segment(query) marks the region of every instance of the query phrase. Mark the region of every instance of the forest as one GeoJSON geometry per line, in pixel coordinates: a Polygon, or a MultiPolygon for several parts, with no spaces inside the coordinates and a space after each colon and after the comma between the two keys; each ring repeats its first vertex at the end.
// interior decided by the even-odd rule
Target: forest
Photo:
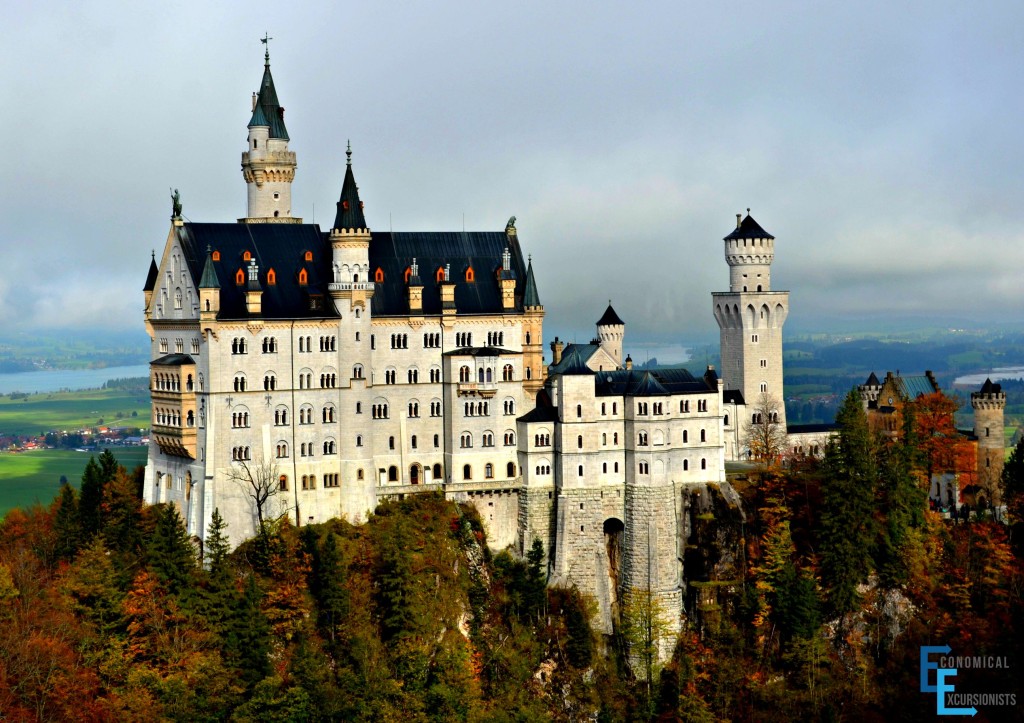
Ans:
{"type": "Polygon", "coordinates": [[[576,590],[547,587],[548,551],[537,541],[524,558],[489,552],[482,523],[473,510],[427,494],[382,504],[362,526],[338,520],[295,528],[286,517],[268,522],[255,538],[238,543],[215,513],[203,550],[187,535],[174,506],[141,504],[141,468],[129,473],[107,452],[87,464],[79,490],[65,484],[51,505],[11,511],[0,524],[0,718],[6,721],[66,720],[313,721],[327,720],[478,721],[918,721],[936,716],[937,694],[921,691],[921,646],[949,646],[952,655],[975,657],[989,667],[965,667],[946,681],[978,702],[976,720],[1020,720],[1024,572],[1024,442],[1013,451],[1003,476],[1008,522],[981,515],[954,522],[929,509],[925,482],[929,474],[959,464],[952,423],[937,402],[905,405],[896,432],[871,429],[855,395],[839,408],[840,433],[821,460],[806,459],[783,468],[767,464],[735,481],[744,509],[718,505],[695,516],[684,569],[688,591],[682,631],[665,660],[651,654],[668,611],[624,608],[615,635],[597,635],[587,623],[594,605],[576,590]]]}

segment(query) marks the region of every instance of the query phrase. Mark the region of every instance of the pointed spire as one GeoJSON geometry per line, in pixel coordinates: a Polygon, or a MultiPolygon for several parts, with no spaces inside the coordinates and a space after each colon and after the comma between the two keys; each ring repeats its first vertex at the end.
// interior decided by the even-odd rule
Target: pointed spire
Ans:
{"type": "Polygon", "coordinates": [[[351,164],[351,146],[349,142],[346,152],[347,160],[346,171],[340,198],[337,204],[336,216],[332,229],[343,230],[366,229],[367,226],[363,212],[363,205],[360,199],[351,164]]]}
{"type": "Polygon", "coordinates": [[[256,104],[248,127],[261,126],[266,126],[270,128],[269,138],[290,140],[284,122],[284,109],[280,106],[269,64],[269,48],[265,55],[265,67],[256,104]]]}
{"type": "Polygon", "coordinates": [[[154,290],[158,274],[158,268],[155,262],[155,251],[152,252],[151,264],[147,276],[146,282],[143,290],[147,292],[154,290]]]}
{"type": "Polygon", "coordinates": [[[212,256],[212,248],[207,245],[207,256],[199,285],[199,288],[216,289],[220,288],[220,286],[214,266],[212,256]]]}
{"type": "Polygon", "coordinates": [[[609,299],[608,306],[602,317],[597,323],[597,327],[605,326],[624,325],[624,323],[614,310],[609,299]]]}
{"type": "Polygon", "coordinates": [[[538,293],[532,265],[532,255],[528,257],[528,266],[523,301],[524,306],[529,307],[537,307],[541,306],[538,293]]]}

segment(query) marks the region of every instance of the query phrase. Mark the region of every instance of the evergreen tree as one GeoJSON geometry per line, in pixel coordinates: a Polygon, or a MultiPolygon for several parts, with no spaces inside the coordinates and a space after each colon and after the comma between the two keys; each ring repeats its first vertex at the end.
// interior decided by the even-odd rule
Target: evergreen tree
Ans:
{"type": "Polygon", "coordinates": [[[91,456],[83,472],[79,502],[79,518],[82,535],[84,540],[90,540],[101,528],[101,509],[104,483],[102,468],[91,456]]]}
{"type": "Polygon", "coordinates": [[[118,471],[119,467],[118,463],[115,457],[109,449],[105,449],[100,455],[98,460],[101,473],[101,478],[104,484],[111,482],[115,477],[118,471]]]}
{"type": "Polygon", "coordinates": [[[269,654],[270,625],[260,607],[262,595],[254,575],[249,575],[243,594],[236,604],[224,642],[224,655],[229,664],[240,670],[243,682],[248,690],[262,680],[270,673],[269,654]]]}
{"type": "Polygon", "coordinates": [[[527,555],[527,577],[524,604],[527,614],[533,616],[541,616],[545,609],[547,600],[546,585],[546,571],[544,546],[539,538],[535,538],[527,555]]]}
{"type": "Polygon", "coordinates": [[[65,483],[61,487],[57,501],[53,525],[55,539],[55,552],[58,559],[69,560],[73,559],[79,548],[81,532],[79,519],[78,500],[74,489],[69,485],[65,483]]]}
{"type": "Polygon", "coordinates": [[[142,518],[141,499],[135,495],[134,482],[125,469],[119,467],[113,480],[105,485],[103,508],[103,525],[102,534],[108,546],[113,550],[126,554],[135,554],[142,544],[141,522],[142,518]]]}
{"type": "Polygon", "coordinates": [[[412,629],[413,623],[412,603],[413,579],[409,549],[409,536],[403,524],[397,524],[393,529],[393,534],[381,540],[380,566],[378,576],[378,597],[381,614],[382,636],[386,641],[412,629]]]}
{"type": "MultiPolygon", "coordinates": [[[[1003,499],[1010,517],[1010,522],[1016,526],[1024,521],[1024,436],[1016,444],[1005,464],[1002,475],[1003,499]]],[[[1019,538],[1018,543],[1023,542],[1019,538]]]]}
{"type": "Polygon", "coordinates": [[[194,551],[176,508],[172,505],[166,504],[159,509],[155,527],[148,546],[149,569],[171,594],[177,594],[187,588],[196,563],[194,551]]]}
{"type": "Polygon", "coordinates": [[[336,642],[337,634],[349,612],[349,593],[346,587],[347,571],[341,559],[337,544],[337,535],[329,532],[326,536],[315,561],[314,570],[315,579],[314,596],[319,610],[318,623],[324,635],[328,637],[331,643],[336,642]]]}
{"type": "Polygon", "coordinates": [[[820,537],[821,577],[831,612],[842,617],[856,609],[859,603],[858,585],[866,580],[871,570],[870,552],[874,538],[874,518],[876,475],[872,439],[859,395],[853,389],[847,396],[837,415],[838,437],[827,446],[823,465],[822,506],[820,537]]]}
{"type": "Polygon", "coordinates": [[[231,549],[229,537],[226,533],[227,525],[220,514],[219,509],[215,507],[208,530],[205,546],[205,563],[211,574],[215,574],[226,566],[227,557],[231,549]]]}

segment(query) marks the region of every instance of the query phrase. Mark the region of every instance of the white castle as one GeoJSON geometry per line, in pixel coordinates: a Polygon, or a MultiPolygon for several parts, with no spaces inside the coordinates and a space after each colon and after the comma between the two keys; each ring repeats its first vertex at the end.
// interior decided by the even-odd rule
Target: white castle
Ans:
{"type": "Polygon", "coordinates": [[[782,328],[788,312],[788,293],[770,288],[774,239],[747,214],[724,240],[731,290],[713,294],[714,315],[721,328],[722,378],[711,368],[698,378],[683,370],[637,371],[623,354],[625,325],[609,304],[591,345],[553,345],[552,365],[543,361],[543,308],[530,261],[524,257],[512,218],[503,231],[381,233],[368,228],[349,156],[334,222],[328,232],[292,216],[291,187],[296,167],[267,56],[260,92],[255,95],[242,169],[248,192],[248,215],[234,223],[186,223],[177,200],[161,261],[153,260],[145,286],[145,324],[151,340],[152,435],[143,496],[148,503],[171,502],[180,509],[190,534],[202,540],[217,508],[236,542],[255,533],[258,514],[289,517],[299,526],[342,516],[359,523],[384,499],[431,490],[477,507],[493,547],[525,551],[538,538],[548,552],[552,582],[578,585],[599,600],[599,626],[609,630],[617,600],[639,589],[655,596],[667,610],[681,609],[684,581],[682,562],[690,494],[710,483],[725,485],[725,460],[745,455],[742,430],[754,400],[765,394],[777,400],[782,425],[782,328]],[[255,503],[251,482],[262,483],[270,494],[262,506],[255,503]]]}

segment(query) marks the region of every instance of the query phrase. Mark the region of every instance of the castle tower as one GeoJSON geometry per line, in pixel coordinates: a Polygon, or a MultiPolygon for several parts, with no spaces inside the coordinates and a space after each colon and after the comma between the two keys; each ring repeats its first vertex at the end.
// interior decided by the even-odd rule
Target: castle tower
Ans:
{"type": "Polygon", "coordinates": [[[1005,456],[1004,419],[1006,395],[1001,389],[1001,385],[993,383],[987,378],[980,391],[971,393],[971,404],[974,414],[974,433],[978,440],[978,482],[980,487],[986,491],[989,503],[993,505],[1001,505],[1000,484],[1005,456]]]}
{"type": "Polygon", "coordinates": [[[609,301],[606,311],[596,325],[597,329],[597,337],[600,341],[600,345],[614,360],[617,366],[621,368],[623,362],[622,351],[624,335],[624,322],[620,319],[609,301]]]}
{"type": "Polygon", "coordinates": [[[725,243],[725,257],[730,269],[730,292],[713,292],[714,315],[719,326],[723,377],[726,389],[740,391],[748,408],[756,407],[765,393],[775,401],[780,424],[786,428],[783,389],[782,331],[788,312],[789,291],[771,291],[770,271],[774,253],[774,237],[764,230],[749,214],[744,219],[738,213],[736,229],[723,239],[725,243]]]}
{"type": "Polygon", "coordinates": [[[259,93],[254,94],[252,116],[248,126],[247,150],[242,154],[242,171],[247,187],[247,217],[239,221],[246,223],[301,223],[301,219],[292,217],[291,185],[296,171],[296,156],[288,147],[289,138],[284,121],[284,109],[280,106],[270,69],[268,50],[265,56],[265,67],[259,93]]]}

